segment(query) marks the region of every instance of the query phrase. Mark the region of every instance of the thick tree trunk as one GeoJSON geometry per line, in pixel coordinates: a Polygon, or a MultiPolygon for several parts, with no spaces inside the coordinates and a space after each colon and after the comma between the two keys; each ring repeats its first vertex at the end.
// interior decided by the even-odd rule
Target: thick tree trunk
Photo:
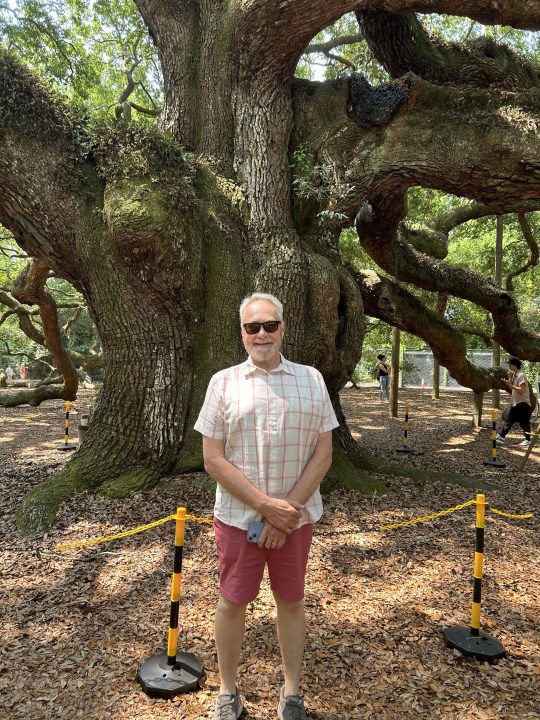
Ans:
{"type": "MultiPolygon", "coordinates": [[[[374,216],[366,219],[364,246],[392,274],[403,257],[397,253],[395,212],[408,186],[418,184],[466,193],[499,209],[530,209],[525,202],[540,199],[540,150],[526,118],[538,105],[529,92],[511,99],[485,91],[471,94],[435,86],[411,76],[378,91],[357,78],[323,85],[293,82],[294,69],[303,48],[316,33],[345,12],[366,9],[366,3],[349,0],[300,0],[293,2],[198,0],[135,0],[159,51],[166,93],[161,125],[180,146],[153,133],[118,124],[97,138],[87,138],[66,109],[12,59],[0,54],[0,76],[5,97],[0,116],[0,221],[14,233],[20,245],[82,291],[101,338],[106,379],[85,442],[63,471],[26,497],[18,516],[20,527],[29,532],[49,527],[61,502],[78,490],[98,487],[111,496],[153,485],[161,474],[200,467],[200,442],[192,430],[211,373],[243,359],[237,311],[243,295],[256,289],[277,293],[285,303],[287,324],[285,352],[292,360],[317,365],[324,375],[342,425],[335,433],[335,457],[328,484],[383,489],[359,471],[392,471],[386,463],[367,458],[349,434],[337,396],[360,357],[364,331],[362,294],[370,292],[338,257],[339,222],[320,224],[317,213],[338,209],[352,219],[361,203],[374,199],[374,216]],[[303,148],[336,173],[335,187],[304,204],[291,196],[290,151],[303,148]],[[382,195],[389,199],[390,232],[378,226],[377,200],[382,195]],[[456,159],[446,149],[458,131],[464,136],[456,159]],[[435,120],[450,115],[435,137],[435,120]]],[[[458,3],[384,0],[387,11],[449,9],[492,22],[525,22],[512,1],[462,0],[458,3]]],[[[412,279],[442,289],[453,281],[413,254],[412,279]]],[[[441,321],[435,329],[443,357],[448,348],[449,329],[441,321]]],[[[500,332],[504,322],[491,286],[480,288],[489,294],[500,332]]],[[[477,383],[491,386],[493,379],[487,372],[477,383]]],[[[530,1],[530,22],[540,22],[530,1]]],[[[403,314],[392,324],[407,329],[403,314]]],[[[382,300],[379,316],[392,313],[382,300]]],[[[419,312],[412,318],[419,323],[426,317],[419,312]]],[[[464,372],[472,370],[459,358],[464,372]]]]}
{"type": "Polygon", "coordinates": [[[201,167],[190,191],[197,193],[198,202],[188,196],[188,204],[166,214],[167,202],[161,190],[154,192],[143,178],[131,177],[129,183],[109,180],[104,197],[104,213],[108,227],[99,252],[92,243],[82,247],[79,257],[87,278],[86,299],[101,340],[106,371],[104,382],[85,442],[64,470],[26,497],[18,515],[20,527],[27,531],[50,526],[60,503],[75,492],[98,487],[104,495],[119,496],[153,485],[163,474],[202,467],[200,443],[191,430],[210,375],[222,367],[239,361],[241,357],[237,312],[244,289],[244,245],[239,216],[227,194],[222,191],[219,178],[201,167]]]}

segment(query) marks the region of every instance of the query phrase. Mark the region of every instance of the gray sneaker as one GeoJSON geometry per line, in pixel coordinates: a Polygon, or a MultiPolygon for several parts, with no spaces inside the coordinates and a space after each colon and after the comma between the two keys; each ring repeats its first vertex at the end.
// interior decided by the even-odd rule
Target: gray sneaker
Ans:
{"type": "Polygon", "coordinates": [[[496,437],[496,443],[499,444],[504,444],[505,442],[505,438],[499,434],[497,432],[496,437]]]}
{"type": "Polygon", "coordinates": [[[280,693],[280,699],[277,710],[279,720],[307,720],[303,698],[298,695],[294,695],[284,696],[284,687],[282,687],[280,693]]]}
{"type": "Polygon", "coordinates": [[[237,687],[235,695],[225,693],[219,694],[216,700],[214,715],[214,720],[238,720],[243,712],[243,703],[237,687]]]}

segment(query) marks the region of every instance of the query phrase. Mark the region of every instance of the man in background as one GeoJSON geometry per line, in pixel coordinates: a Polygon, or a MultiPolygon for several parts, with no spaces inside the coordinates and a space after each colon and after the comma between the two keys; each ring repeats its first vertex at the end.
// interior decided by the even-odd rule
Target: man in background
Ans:
{"type": "Polygon", "coordinates": [[[509,369],[508,372],[508,378],[504,381],[511,392],[511,405],[507,420],[500,433],[496,435],[496,442],[504,445],[506,436],[514,424],[519,423],[524,432],[525,438],[519,445],[526,448],[530,443],[530,435],[531,429],[530,424],[531,408],[529,386],[525,375],[522,370],[522,363],[520,359],[513,357],[508,360],[509,369]]]}

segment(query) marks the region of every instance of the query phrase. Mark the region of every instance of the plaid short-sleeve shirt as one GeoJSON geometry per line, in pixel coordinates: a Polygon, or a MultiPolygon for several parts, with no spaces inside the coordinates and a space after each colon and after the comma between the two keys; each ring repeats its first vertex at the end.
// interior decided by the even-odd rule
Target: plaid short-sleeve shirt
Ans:
{"type": "MultiPolygon", "coordinates": [[[[255,366],[250,359],[239,365],[220,371],[211,378],[202,409],[194,428],[204,436],[214,439],[224,439],[225,458],[234,465],[259,489],[274,498],[284,499],[293,488],[314,451],[320,433],[335,429],[338,424],[323,378],[315,368],[290,362],[282,356],[280,365],[269,373],[255,366]]],[[[227,524],[247,530],[250,521],[257,519],[256,511],[237,499],[218,484],[214,513],[217,518],[227,524]]],[[[317,521],[322,515],[322,501],[318,488],[306,504],[300,524],[317,521]]]]}

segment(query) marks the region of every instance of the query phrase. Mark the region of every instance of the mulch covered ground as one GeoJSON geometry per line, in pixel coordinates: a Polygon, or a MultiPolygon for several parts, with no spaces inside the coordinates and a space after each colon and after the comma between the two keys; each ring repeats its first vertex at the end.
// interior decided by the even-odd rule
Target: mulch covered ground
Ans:
{"type": "MultiPolygon", "coordinates": [[[[491,455],[491,419],[481,431],[472,431],[469,393],[454,393],[433,402],[427,393],[409,391],[401,397],[411,401],[409,440],[416,454],[395,453],[403,439],[403,418],[389,419],[386,405],[378,403],[375,387],[343,391],[345,412],[360,444],[399,465],[459,472],[484,483],[490,506],[511,513],[534,512],[534,519],[514,520],[487,512],[481,628],[504,644],[508,656],[489,665],[444,647],[443,628],[470,624],[474,543],[474,507],[428,522],[380,532],[380,526],[435,513],[475,498],[475,490],[441,482],[425,483],[398,475],[385,479],[390,493],[366,498],[343,490],[326,497],[326,513],[314,541],[306,597],[308,632],[304,686],[308,717],[314,720],[433,718],[459,719],[540,718],[540,448],[534,450],[524,472],[515,472],[523,452],[517,428],[497,456],[508,464],[502,470],[482,465],[491,455]]],[[[172,514],[181,504],[193,516],[211,518],[213,494],[203,474],[169,478],[151,491],[119,502],[88,494],[74,498],[61,509],[57,525],[49,534],[32,539],[19,536],[12,518],[23,494],[65,463],[67,455],[55,449],[63,440],[63,402],[51,402],[38,409],[0,410],[1,603],[0,717],[21,720],[76,718],[103,720],[174,720],[211,717],[218,681],[213,639],[213,619],[217,593],[217,568],[211,526],[190,521],[187,526],[182,583],[179,650],[193,652],[206,664],[206,685],[196,692],[177,696],[173,701],[149,699],[134,679],[142,661],[166,650],[174,533],[172,521],[125,539],[60,552],[55,545],[121,532],[172,514]]],[[[249,611],[239,680],[249,719],[273,720],[281,676],[271,596],[267,584],[249,611]]],[[[82,396],[79,407],[84,412],[90,400],[82,396]]]]}

